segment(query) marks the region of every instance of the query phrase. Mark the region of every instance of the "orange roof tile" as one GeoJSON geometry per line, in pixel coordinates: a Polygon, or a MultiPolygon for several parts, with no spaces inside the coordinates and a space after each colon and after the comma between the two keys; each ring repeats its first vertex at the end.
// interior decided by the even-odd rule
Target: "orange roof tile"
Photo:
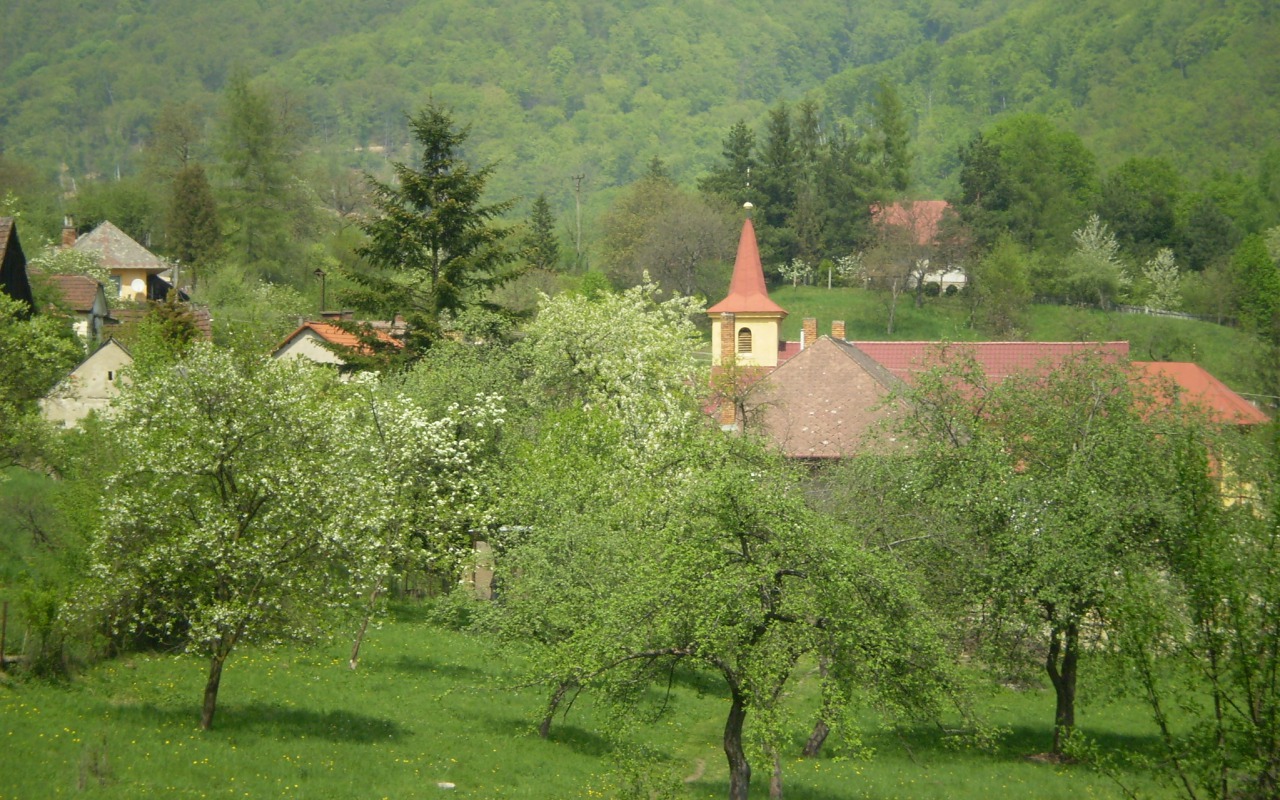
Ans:
{"type": "MultiPolygon", "coordinates": [[[[304,332],[310,331],[323,340],[333,345],[359,352],[367,351],[367,346],[362,345],[358,336],[330,323],[309,321],[304,323],[282,340],[274,350],[278,350],[304,332]]],[[[373,329],[372,333],[380,341],[398,347],[402,347],[404,343],[382,330],[373,329]]]]}
{"type": "Polygon", "coordinates": [[[899,203],[895,203],[887,207],[873,206],[871,210],[873,219],[877,224],[909,228],[915,232],[917,244],[924,245],[932,244],[937,236],[940,225],[945,213],[950,207],[945,200],[921,200],[908,203],[906,207],[899,203]]]}
{"type": "Polygon", "coordinates": [[[788,313],[769,298],[752,220],[748,218],[744,222],[736,257],[728,296],[707,310],[709,314],[726,313],[772,313],[784,316],[788,313]]]}
{"type": "Polygon", "coordinates": [[[1270,421],[1269,417],[1197,364],[1186,362],[1133,362],[1133,367],[1140,372],[1140,379],[1169,380],[1178,386],[1182,393],[1183,400],[1202,408],[1217,422],[1241,425],[1265,424],[1270,421]]]}
{"type": "Polygon", "coordinates": [[[83,275],[59,274],[50,274],[43,277],[59,294],[63,301],[70,310],[86,314],[92,310],[98,291],[103,288],[101,283],[94,279],[83,275]]]}

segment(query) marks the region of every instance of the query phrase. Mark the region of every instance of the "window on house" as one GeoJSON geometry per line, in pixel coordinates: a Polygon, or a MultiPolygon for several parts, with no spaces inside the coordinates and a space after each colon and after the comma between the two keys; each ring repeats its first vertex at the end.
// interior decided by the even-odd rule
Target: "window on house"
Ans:
{"type": "Polygon", "coordinates": [[[750,328],[744,327],[738,330],[737,341],[737,349],[739,353],[752,353],[752,334],[750,328]]]}
{"type": "Polygon", "coordinates": [[[114,381],[114,371],[108,371],[108,381],[110,382],[114,381]]]}

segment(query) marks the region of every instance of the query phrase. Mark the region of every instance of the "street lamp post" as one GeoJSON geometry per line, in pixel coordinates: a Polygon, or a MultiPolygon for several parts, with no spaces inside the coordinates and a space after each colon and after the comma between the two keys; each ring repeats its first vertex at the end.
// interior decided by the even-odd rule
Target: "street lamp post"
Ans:
{"type": "Polygon", "coordinates": [[[323,318],[326,309],[325,284],[327,274],[322,268],[316,268],[312,274],[320,280],[321,286],[321,294],[320,313],[323,318]]]}

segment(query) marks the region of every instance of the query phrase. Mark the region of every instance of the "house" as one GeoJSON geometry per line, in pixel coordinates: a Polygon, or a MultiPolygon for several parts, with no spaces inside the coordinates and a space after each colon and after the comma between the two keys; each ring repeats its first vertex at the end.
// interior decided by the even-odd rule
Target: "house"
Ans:
{"type": "MultiPolygon", "coordinates": [[[[319,364],[332,364],[344,373],[350,371],[350,367],[335,349],[347,349],[359,352],[368,350],[357,335],[331,323],[306,321],[277,346],[272,354],[273,358],[304,358],[319,364]]],[[[380,341],[398,347],[403,344],[384,330],[373,330],[372,334],[380,341]]]]}
{"type": "MultiPolygon", "coordinates": [[[[974,359],[989,379],[1000,382],[1011,375],[1050,369],[1068,359],[1087,352],[1121,363],[1129,357],[1129,342],[975,342],[967,343],[846,341],[844,321],[833,321],[830,336],[818,336],[817,319],[804,319],[800,342],[779,342],[777,330],[786,312],[769,299],[750,219],[744,225],[728,296],[707,310],[712,322],[713,382],[737,384],[729,389],[717,388],[716,414],[723,428],[761,432],[789,456],[806,459],[844,458],[869,448],[893,448],[892,438],[872,441],[904,408],[892,393],[930,368],[954,358],[974,359]]],[[[1135,380],[1163,380],[1177,386],[1181,400],[1205,406],[1220,420],[1241,426],[1265,423],[1269,418],[1196,364],[1134,362],[1135,380]]]]}
{"type": "Polygon", "coordinates": [[[921,200],[871,207],[872,220],[884,239],[897,239],[914,252],[919,265],[907,275],[908,289],[914,289],[918,283],[935,284],[944,292],[951,288],[960,289],[967,285],[967,274],[956,265],[943,263],[931,266],[929,256],[943,249],[940,236],[943,221],[951,211],[950,204],[943,200],[921,200]]]}
{"type": "Polygon", "coordinates": [[[103,412],[119,393],[123,370],[134,362],[127,350],[114,339],[109,338],[86,359],[53,388],[40,402],[41,411],[45,419],[51,422],[73,427],[93,411],[103,412]]]}
{"type": "Polygon", "coordinates": [[[59,305],[72,314],[74,319],[73,327],[77,334],[94,346],[101,340],[103,328],[111,319],[104,286],[98,281],[85,275],[53,274],[42,278],[57,296],[59,305]]]}
{"type": "MultiPolygon", "coordinates": [[[[161,276],[170,269],[170,265],[138,243],[110,222],[105,221],[91,231],[75,239],[70,247],[80,252],[92,254],[98,257],[102,266],[108,271],[116,297],[122,301],[164,300],[173,286],[161,276]]],[[[64,229],[64,244],[71,238],[64,229]]]]}
{"type": "Polygon", "coordinates": [[[18,237],[16,219],[12,217],[0,217],[0,291],[26,306],[28,313],[34,313],[36,309],[33,294],[26,267],[27,261],[18,237]]]}

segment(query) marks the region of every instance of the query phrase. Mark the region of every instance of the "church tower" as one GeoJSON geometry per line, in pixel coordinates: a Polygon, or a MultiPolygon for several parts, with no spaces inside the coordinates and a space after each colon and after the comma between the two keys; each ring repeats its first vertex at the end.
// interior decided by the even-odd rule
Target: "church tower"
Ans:
{"type": "Polygon", "coordinates": [[[752,221],[749,217],[744,221],[728,295],[708,310],[712,325],[712,345],[713,365],[718,365],[735,358],[738,365],[771,368],[777,367],[781,323],[787,312],[769,298],[752,221]]]}

